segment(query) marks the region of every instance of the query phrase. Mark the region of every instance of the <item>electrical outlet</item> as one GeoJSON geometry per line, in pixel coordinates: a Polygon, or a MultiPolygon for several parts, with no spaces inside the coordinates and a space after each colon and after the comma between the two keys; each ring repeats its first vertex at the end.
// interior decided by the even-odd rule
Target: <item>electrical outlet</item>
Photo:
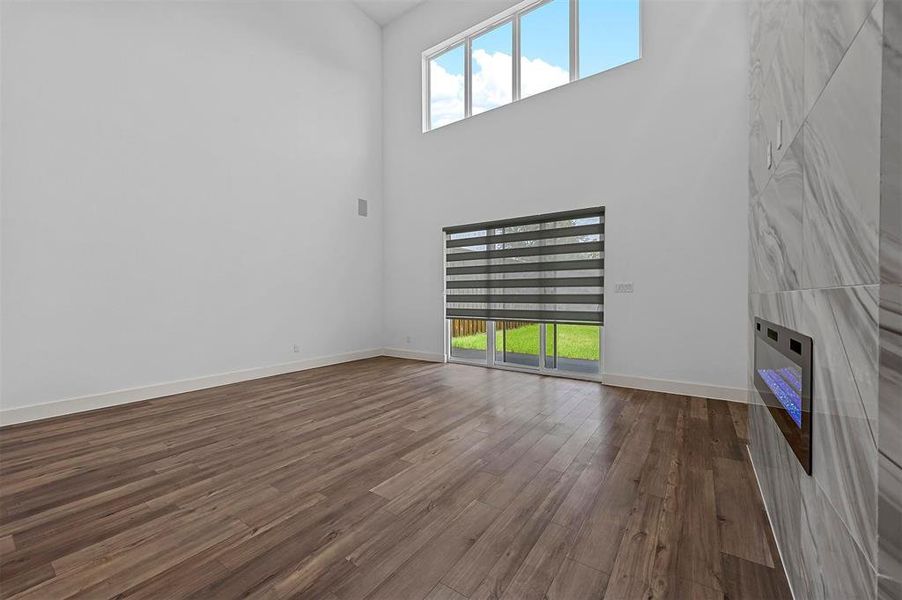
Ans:
{"type": "Polygon", "coordinates": [[[614,293],[633,293],[634,289],[633,282],[620,282],[615,284],[614,293]]]}
{"type": "Polygon", "coordinates": [[[293,344],[293,352],[295,353],[299,353],[300,351],[300,349],[299,345],[295,344],[294,346],[293,344]]]}
{"type": "Polygon", "coordinates": [[[405,341],[408,344],[412,343],[411,342],[411,338],[410,336],[406,336],[405,341]]]}

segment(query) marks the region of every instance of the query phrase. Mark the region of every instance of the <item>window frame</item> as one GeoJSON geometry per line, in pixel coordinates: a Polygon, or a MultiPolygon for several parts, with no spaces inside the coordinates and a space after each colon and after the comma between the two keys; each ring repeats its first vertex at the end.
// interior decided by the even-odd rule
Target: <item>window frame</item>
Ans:
{"type": "MultiPolygon", "coordinates": [[[[501,12],[422,52],[421,62],[422,80],[422,131],[426,133],[473,117],[472,110],[472,43],[475,38],[507,23],[512,22],[512,98],[510,104],[521,101],[521,17],[554,0],[525,0],[501,12]],[[433,128],[431,126],[431,100],[430,61],[461,44],[464,46],[464,118],[433,128]]],[[[579,0],[569,0],[569,84],[581,79],[579,69],[579,0]]],[[[636,0],[638,9],[638,53],[635,59],[588,76],[592,77],[643,59],[643,0],[636,0]]],[[[507,104],[486,110],[480,115],[504,106],[507,104]]],[[[528,97],[538,96],[550,90],[545,90],[528,97]]]]}

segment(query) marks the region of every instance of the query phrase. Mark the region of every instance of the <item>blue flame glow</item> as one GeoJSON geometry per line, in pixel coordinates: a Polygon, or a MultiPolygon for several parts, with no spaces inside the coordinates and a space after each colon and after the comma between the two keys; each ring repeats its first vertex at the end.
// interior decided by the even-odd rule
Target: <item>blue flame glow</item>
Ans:
{"type": "Polygon", "coordinates": [[[794,366],[777,369],[758,369],[758,373],[789,414],[797,426],[801,427],[802,423],[801,378],[801,369],[794,366]]]}

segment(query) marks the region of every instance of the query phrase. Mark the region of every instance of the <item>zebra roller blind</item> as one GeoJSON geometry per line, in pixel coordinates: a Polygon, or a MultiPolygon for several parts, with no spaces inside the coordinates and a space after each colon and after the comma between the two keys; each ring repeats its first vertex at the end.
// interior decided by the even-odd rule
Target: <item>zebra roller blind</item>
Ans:
{"type": "Polygon", "coordinates": [[[446,297],[446,318],[492,320],[514,320],[603,325],[604,225],[604,207],[445,228],[446,297]]]}

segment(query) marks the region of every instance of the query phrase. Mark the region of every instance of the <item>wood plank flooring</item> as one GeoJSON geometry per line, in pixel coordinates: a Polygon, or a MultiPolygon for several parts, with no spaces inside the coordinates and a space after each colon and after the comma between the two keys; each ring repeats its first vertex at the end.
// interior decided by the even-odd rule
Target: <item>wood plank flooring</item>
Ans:
{"type": "Polygon", "coordinates": [[[742,405],[602,386],[598,384],[473,367],[379,358],[259,380],[2,429],[0,433],[0,595],[4,598],[282,598],[415,600],[705,598],[790,598],[745,449],[745,411],[742,405]]]}

